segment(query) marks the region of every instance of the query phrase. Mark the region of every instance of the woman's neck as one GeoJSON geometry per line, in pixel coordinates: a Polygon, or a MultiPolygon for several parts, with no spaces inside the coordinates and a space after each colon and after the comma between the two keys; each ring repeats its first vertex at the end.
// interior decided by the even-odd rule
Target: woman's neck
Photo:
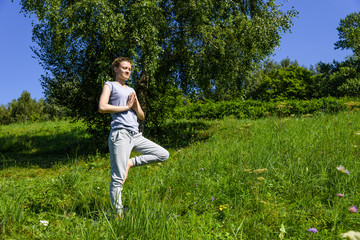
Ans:
{"type": "Polygon", "coordinates": [[[125,80],[119,79],[121,78],[116,78],[115,81],[116,82],[122,86],[122,87],[126,87],[125,80]]]}

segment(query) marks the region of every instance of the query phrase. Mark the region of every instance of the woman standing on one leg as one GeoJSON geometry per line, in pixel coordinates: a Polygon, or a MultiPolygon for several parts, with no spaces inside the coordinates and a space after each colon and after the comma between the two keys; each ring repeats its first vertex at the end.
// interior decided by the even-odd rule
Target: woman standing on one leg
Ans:
{"type": "Polygon", "coordinates": [[[114,82],[105,82],[99,101],[99,113],[110,113],[112,117],[111,129],[108,141],[109,145],[111,168],[110,198],[112,204],[116,209],[118,215],[122,217],[123,207],[121,197],[121,193],[123,186],[128,174],[129,169],[134,166],[139,166],[158,161],[164,161],[168,159],[169,155],[168,151],[155,143],[147,139],[139,132],[137,119],[143,120],[145,116],[133,88],[129,87],[125,83],[129,78],[131,74],[133,63],[129,58],[122,57],[115,59],[112,66],[116,76],[114,82]],[[129,159],[132,149],[142,154],[131,159],[129,159]]]}

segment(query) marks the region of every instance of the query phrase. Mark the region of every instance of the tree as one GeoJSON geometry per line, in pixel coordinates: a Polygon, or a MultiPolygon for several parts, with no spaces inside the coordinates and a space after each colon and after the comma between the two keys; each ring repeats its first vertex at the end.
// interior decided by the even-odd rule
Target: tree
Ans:
{"type": "Polygon", "coordinates": [[[11,121],[11,115],[8,105],[7,106],[3,105],[0,105],[0,125],[2,125],[9,124],[11,121]]]}
{"type": "Polygon", "coordinates": [[[21,0],[22,10],[27,14],[35,14],[40,22],[34,26],[33,41],[38,45],[33,47],[33,51],[48,74],[41,78],[46,97],[55,99],[57,103],[70,109],[76,117],[82,118],[95,129],[99,129],[99,125],[108,124],[109,119],[96,113],[98,100],[104,81],[111,79],[112,74],[111,61],[120,55],[128,56],[134,59],[136,66],[131,83],[135,88],[148,120],[159,122],[158,116],[165,118],[167,114],[159,114],[164,109],[169,109],[177,103],[166,99],[179,89],[185,94],[197,93],[207,98],[220,98],[225,92],[233,96],[239,93],[244,85],[243,80],[253,67],[271,53],[280,43],[281,33],[289,30],[292,24],[292,19],[298,13],[294,10],[282,12],[279,5],[275,5],[275,0],[245,0],[241,1],[227,0],[222,1],[176,0],[56,0],[21,0]],[[154,108],[160,105],[166,108],[154,108]]]}
{"type": "Polygon", "coordinates": [[[316,70],[315,81],[318,85],[319,97],[325,97],[329,96],[340,97],[348,96],[354,97],[358,97],[360,93],[359,91],[360,69],[360,59],[355,56],[351,56],[353,57],[348,57],[345,61],[341,62],[334,61],[333,63],[325,63],[319,62],[316,66],[316,70]]]}
{"type": "Polygon", "coordinates": [[[21,95],[17,100],[13,100],[9,105],[10,110],[11,114],[11,118],[13,119],[13,122],[22,122],[33,121],[32,117],[33,117],[38,113],[40,114],[42,111],[42,109],[38,107],[36,100],[31,98],[31,94],[27,91],[23,91],[21,95]]]}
{"type": "Polygon", "coordinates": [[[337,29],[338,31],[339,39],[340,40],[335,43],[335,49],[349,49],[353,51],[354,55],[360,57],[360,12],[355,12],[353,13],[348,15],[343,19],[340,20],[340,23],[337,29]]]}
{"type": "Polygon", "coordinates": [[[263,81],[255,93],[257,99],[268,101],[279,101],[291,99],[309,99],[313,97],[315,89],[314,86],[313,77],[310,70],[300,67],[296,63],[284,69],[282,68],[273,70],[268,74],[263,76],[263,81]]]}

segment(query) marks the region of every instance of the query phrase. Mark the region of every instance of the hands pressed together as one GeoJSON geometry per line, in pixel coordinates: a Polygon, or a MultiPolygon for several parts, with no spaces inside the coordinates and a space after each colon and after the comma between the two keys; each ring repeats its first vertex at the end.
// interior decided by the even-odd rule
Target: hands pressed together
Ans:
{"type": "Polygon", "coordinates": [[[131,94],[130,92],[127,102],[127,107],[130,109],[128,110],[133,109],[135,112],[135,108],[137,107],[137,98],[135,93],[133,91],[131,94]]]}
{"type": "Polygon", "coordinates": [[[144,119],[144,114],[141,108],[136,95],[135,92],[131,92],[133,93],[130,93],[127,101],[127,106],[129,110],[131,109],[135,111],[139,119],[142,120],[144,119]]]}

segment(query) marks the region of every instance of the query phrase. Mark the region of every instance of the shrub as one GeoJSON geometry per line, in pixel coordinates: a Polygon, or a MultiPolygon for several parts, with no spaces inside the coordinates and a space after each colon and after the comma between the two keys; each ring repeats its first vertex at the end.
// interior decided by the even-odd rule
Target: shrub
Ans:
{"type": "Polygon", "coordinates": [[[326,98],[307,100],[290,100],[279,102],[264,102],[252,100],[241,100],[225,101],[213,102],[209,101],[205,102],[195,102],[175,109],[171,118],[178,119],[221,119],[227,116],[233,116],[237,118],[243,118],[256,119],[268,116],[278,116],[280,111],[278,106],[282,105],[286,106],[286,111],[282,111],[282,116],[287,116],[294,115],[298,116],[306,114],[312,114],[320,112],[329,113],[336,113],[347,109],[345,103],[351,100],[348,98],[343,98],[339,99],[331,97],[326,97],[326,98]]]}

